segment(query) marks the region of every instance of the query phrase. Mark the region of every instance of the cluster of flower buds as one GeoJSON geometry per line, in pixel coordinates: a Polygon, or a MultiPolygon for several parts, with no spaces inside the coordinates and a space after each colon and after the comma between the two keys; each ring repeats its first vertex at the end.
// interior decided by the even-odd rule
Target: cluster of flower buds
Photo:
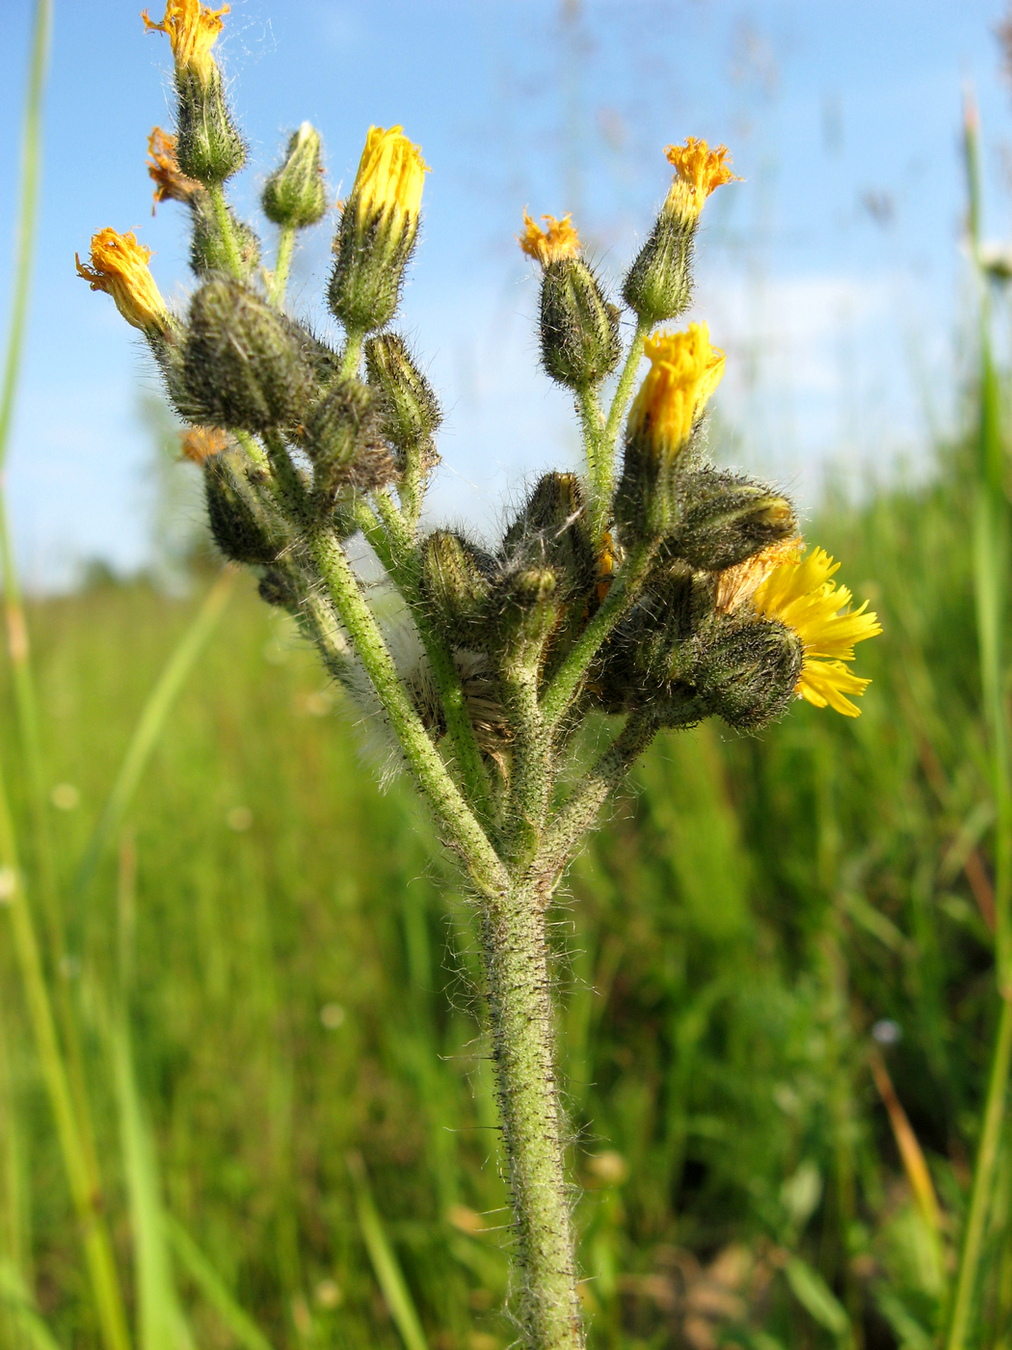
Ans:
{"type": "MultiPolygon", "coordinates": [[[[310,564],[311,542],[325,536],[338,546],[362,528],[415,610],[416,621],[443,645],[454,668],[481,683],[482,717],[510,731],[502,689],[521,678],[544,692],[569,663],[582,660],[570,707],[651,716],[657,725],[686,724],[716,713],[736,728],[753,729],[781,714],[796,693],[851,715],[865,683],[848,670],[855,643],[879,630],[874,615],[848,611],[849,593],[835,588],[824,554],[803,560],[795,508],[777,489],[708,463],[704,450],[706,409],[726,364],[703,322],[658,331],[690,303],[693,240],[703,206],[714,189],[733,180],[726,149],[692,139],[665,152],[675,174],[652,230],[619,291],[636,327],[632,343],[623,343],[621,311],[586,258],[570,216],[525,218],[520,247],[540,268],[540,353],[546,373],[575,396],[587,441],[588,474],[546,473],[494,548],[481,547],[461,532],[439,529],[420,537],[417,527],[442,415],[435,394],[401,336],[390,330],[417,235],[427,165],[400,127],[370,129],[350,193],[339,211],[326,302],[345,332],[343,348],[331,347],[283,308],[284,283],[295,233],[321,221],[328,207],[320,137],[307,122],[294,133],[262,192],[263,215],[281,231],[274,273],[260,269],[260,240],[226,203],[222,184],[245,163],[245,145],[231,113],[213,49],[226,9],[214,11],[195,0],[168,0],[164,18],[146,27],[168,34],[175,60],[176,132],[152,131],[148,149],[156,202],[179,201],[191,215],[191,265],[198,282],[184,318],[169,312],[148,269],[149,252],[130,234],[100,231],[80,275],[111,298],[151,345],[176,412],[192,427],[190,457],[202,463],[212,535],[225,557],[260,569],[265,598],[297,608],[320,589],[310,564]],[[600,404],[601,389],[623,359],[627,360],[608,416],[600,404]],[[611,468],[629,397],[620,467],[611,468]],[[642,356],[650,366],[631,398],[642,356]]],[[[417,704],[438,736],[447,719],[419,694],[417,704]]]]}

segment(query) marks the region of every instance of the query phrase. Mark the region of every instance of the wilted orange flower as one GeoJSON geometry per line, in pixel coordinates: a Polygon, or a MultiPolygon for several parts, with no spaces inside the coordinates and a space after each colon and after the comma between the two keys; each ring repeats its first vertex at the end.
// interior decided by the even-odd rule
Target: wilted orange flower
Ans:
{"type": "Polygon", "coordinates": [[[578,257],[580,250],[580,240],[576,229],[571,225],[571,213],[559,219],[545,214],[540,218],[547,223],[548,229],[542,229],[525,209],[524,214],[524,233],[516,237],[523,252],[540,263],[543,268],[553,262],[578,257]]]}
{"type": "Polygon", "coordinates": [[[183,174],[180,169],[176,155],[177,138],[155,126],[148,138],[148,173],[155,184],[154,203],[173,200],[188,204],[203,188],[201,183],[183,174]]]}
{"type": "Polygon", "coordinates": [[[89,282],[93,290],[101,290],[111,295],[119,311],[130,324],[148,333],[168,331],[170,319],[167,309],[148,266],[153,251],[138,243],[133,232],[121,234],[109,227],[93,235],[91,242],[90,266],[81,263],[79,255],[74,255],[78,274],[89,282]]]}
{"type": "Polygon", "coordinates": [[[665,150],[666,157],[677,172],[664,205],[685,220],[696,221],[707,198],[717,187],[732,181],[742,181],[731,172],[728,148],[722,144],[712,151],[705,140],[689,137],[684,146],[669,145],[665,150]]]}
{"type": "Polygon", "coordinates": [[[160,24],[151,21],[146,10],[141,14],[146,30],[165,32],[169,37],[177,72],[195,75],[205,87],[210,83],[217,69],[210,51],[223,25],[221,16],[230,12],[230,6],[224,5],[220,10],[213,10],[196,0],[167,0],[165,14],[160,24]]]}
{"type": "Polygon", "coordinates": [[[201,426],[192,426],[180,434],[181,450],[183,456],[201,467],[207,459],[225,450],[228,444],[228,435],[220,429],[201,426]]]}

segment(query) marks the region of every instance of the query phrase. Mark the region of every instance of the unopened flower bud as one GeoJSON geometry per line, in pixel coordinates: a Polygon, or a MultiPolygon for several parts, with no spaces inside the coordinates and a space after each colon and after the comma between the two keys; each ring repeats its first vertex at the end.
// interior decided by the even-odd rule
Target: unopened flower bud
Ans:
{"type": "Polygon", "coordinates": [[[405,267],[416,239],[426,167],[419,150],[396,125],[388,130],[374,126],[369,132],[350,196],[344,207],[334,244],[337,257],[328,292],[330,308],[350,332],[368,333],[386,326],[397,308],[405,267]]]}
{"type": "Polygon", "coordinates": [[[715,640],[704,649],[696,662],[692,680],[702,707],[710,714],[720,715],[731,727],[754,732],[784,714],[794,697],[803,662],[803,643],[798,634],[785,624],[774,621],[735,622],[723,620],[715,640]]]}
{"type": "Polygon", "coordinates": [[[615,510],[624,545],[645,538],[660,539],[681,527],[683,514],[682,481],[690,465],[688,447],[706,404],[724,372],[724,353],[710,346],[707,325],[694,323],[682,332],[663,332],[647,340],[645,351],[652,364],[631,407],[627,425],[623,471],[616,495],[615,510]]]}
{"type": "Polygon", "coordinates": [[[365,346],[366,371],[369,383],[376,391],[387,438],[403,455],[431,441],[442,420],[442,415],[436,395],[429,381],[413,362],[403,338],[395,334],[384,334],[369,340],[365,346]]]}
{"type": "Polygon", "coordinates": [[[691,257],[693,240],[700,213],[707,198],[718,186],[736,179],[729,166],[727,148],[723,145],[712,151],[705,141],[689,137],[684,146],[668,146],[665,153],[676,172],[670,189],[649,237],[631,267],[623,287],[623,298],[642,320],[651,326],[677,317],[688,305],[691,293],[691,257]]]}
{"type": "Polygon", "coordinates": [[[463,536],[447,530],[436,530],[425,539],[422,547],[420,587],[424,602],[453,641],[461,646],[479,649],[484,643],[494,562],[463,536]]]}
{"type": "Polygon", "coordinates": [[[212,455],[204,464],[205,495],[211,532],[215,542],[225,557],[233,561],[250,564],[272,563],[286,547],[288,539],[280,518],[270,516],[265,509],[247,499],[237,483],[232,455],[228,452],[212,455]]]}
{"type": "Polygon", "coordinates": [[[548,566],[556,577],[555,588],[560,596],[567,599],[588,593],[595,583],[598,567],[588,527],[579,479],[573,474],[553,472],[543,476],[536,485],[520,515],[507,530],[503,542],[503,556],[506,567],[515,571],[548,566]]]}
{"type": "Polygon", "coordinates": [[[665,551],[686,561],[696,568],[717,571],[733,567],[777,541],[796,536],[798,527],[792,504],[788,500],[765,485],[736,474],[709,469],[704,469],[686,476],[682,484],[682,525],[664,542],[665,551]]]}
{"type": "Polygon", "coordinates": [[[321,509],[329,509],[342,491],[363,491],[382,486],[393,480],[396,470],[393,460],[381,437],[378,410],[370,388],[356,380],[346,379],[335,382],[309,411],[305,419],[301,443],[313,464],[315,493],[321,509]]]}
{"type": "Polygon", "coordinates": [[[103,291],[111,295],[121,315],[133,326],[141,330],[151,339],[165,337],[171,331],[172,321],[148,266],[153,251],[138,243],[133,232],[121,234],[109,227],[93,235],[91,242],[90,265],[81,263],[79,255],[74,255],[78,275],[89,282],[92,290],[103,291]]]}
{"type": "Polygon", "coordinates": [[[525,231],[518,239],[523,252],[539,261],[543,269],[540,314],[542,360],[546,371],[552,379],[575,390],[585,389],[600,382],[616,365],[621,353],[617,309],[606,301],[594,273],[580,257],[580,241],[568,215],[560,221],[550,216],[541,217],[549,224],[543,231],[525,211],[525,231]]]}
{"type": "Polygon", "coordinates": [[[277,226],[300,229],[313,225],[323,217],[327,205],[324,181],[320,135],[308,122],[304,122],[290,139],[284,162],[267,181],[261,198],[264,214],[277,226]]]}
{"type": "Polygon", "coordinates": [[[252,289],[230,278],[217,277],[205,283],[192,298],[189,314],[189,329],[178,374],[170,379],[170,394],[182,416],[202,423],[257,432],[294,423],[302,416],[315,391],[315,380],[296,326],[261,299],[252,289]]]}
{"type": "Polygon", "coordinates": [[[167,0],[165,15],[160,23],[152,22],[145,11],[142,16],[147,31],[160,31],[169,36],[173,54],[178,98],[178,162],[183,174],[207,186],[219,184],[241,168],[245,160],[245,145],[233,122],[224,97],[221,75],[211,50],[223,26],[221,16],[230,11],[227,5],[215,12],[196,0],[167,0]]]}

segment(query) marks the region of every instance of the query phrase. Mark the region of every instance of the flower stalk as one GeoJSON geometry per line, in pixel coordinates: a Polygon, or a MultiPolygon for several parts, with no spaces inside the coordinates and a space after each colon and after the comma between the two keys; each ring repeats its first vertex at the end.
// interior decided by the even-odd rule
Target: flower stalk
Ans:
{"type": "Polygon", "coordinates": [[[804,692],[805,659],[825,648],[843,662],[875,623],[802,563],[794,507],[767,485],[716,469],[703,454],[702,426],[724,362],[704,326],[654,333],[688,304],[692,240],[706,197],[731,178],[726,151],[693,140],[668,152],[677,173],[651,234],[620,291],[636,322],[624,353],[620,309],[588,262],[570,217],[525,218],[519,244],[540,270],[540,341],[543,370],[571,394],[583,433],[583,472],[544,474],[496,543],[487,548],[463,532],[421,528],[424,492],[437,461],[438,399],[393,323],[418,231],[427,164],[400,127],[369,129],[351,192],[338,213],[326,299],[345,336],[336,349],[283,310],[284,283],[299,230],[320,218],[325,206],[319,136],[304,123],[264,190],[264,212],[280,232],[273,275],[256,274],[256,240],[227,204],[224,185],[242,145],[210,50],[223,16],[190,0],[170,0],[160,30],[169,34],[176,62],[181,171],[198,182],[212,210],[156,163],[193,222],[196,290],[185,318],[168,313],[149,282],[143,246],[130,237],[132,267],[115,270],[98,235],[85,274],[146,335],[178,415],[201,430],[199,454],[214,539],[227,558],[255,568],[264,600],[288,610],[318,650],[327,669],[384,735],[428,803],[480,916],[489,1022],[516,1239],[515,1308],[528,1350],[578,1350],[585,1345],[556,1063],[553,977],[545,933],[553,892],[602,807],[656,733],[718,715],[737,729],[762,727],[804,692]],[[621,729],[589,772],[579,770],[582,727],[603,714],[621,729]],[[787,544],[792,550],[792,604],[754,598],[787,544]],[[363,534],[385,573],[382,586],[366,585],[348,544],[363,534]],[[192,108],[202,98],[215,134],[197,144],[192,108]],[[644,351],[652,368],[635,392],[644,351]],[[609,404],[604,390],[620,370],[609,404]]]}

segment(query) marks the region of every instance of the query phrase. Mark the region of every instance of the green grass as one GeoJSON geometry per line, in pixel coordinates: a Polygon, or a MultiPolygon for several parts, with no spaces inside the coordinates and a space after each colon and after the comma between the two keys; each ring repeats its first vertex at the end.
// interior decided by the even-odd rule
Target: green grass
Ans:
{"type": "MultiPolygon", "coordinates": [[[[995,1016],[991,939],[978,904],[991,868],[991,803],[972,602],[970,451],[949,450],[930,481],[884,488],[860,506],[836,496],[809,534],[845,560],[845,578],[880,609],[887,635],[861,655],[874,681],[856,723],[802,705],[762,739],[731,738],[717,723],[657,742],[609,824],[579,859],[556,915],[566,1076],[587,1297],[595,1347],[696,1345],[704,1306],[736,1344],[758,1348],[929,1346],[941,1327],[981,1108],[995,1016]],[[917,1213],[868,1064],[872,1025],[888,1018],[903,1030],[884,1058],[934,1177],[946,1221],[937,1241],[917,1213]]],[[[471,917],[404,782],[380,791],[355,718],[298,641],[244,578],[168,720],[116,844],[82,903],[73,898],[76,870],[147,696],[200,601],[161,597],[144,584],[106,585],[31,607],[48,775],[77,806],[49,808],[66,905],[70,978],[81,1024],[111,1225],[133,1312],[150,1329],[177,1298],[196,1346],[421,1346],[482,1350],[512,1339],[503,1317],[508,1241],[471,917]]],[[[46,1327],[62,1346],[98,1344],[73,1223],[11,954],[0,950],[0,1235],[46,1327]]],[[[1000,1345],[1012,1313],[1009,1160],[1004,1153],[985,1254],[987,1323],[1000,1345]]],[[[5,1293],[10,1333],[30,1346],[30,1313],[5,1293]]],[[[0,685],[4,746],[13,744],[10,688],[0,685]]],[[[186,1344],[149,1331],[143,1348],[186,1344]]]]}

